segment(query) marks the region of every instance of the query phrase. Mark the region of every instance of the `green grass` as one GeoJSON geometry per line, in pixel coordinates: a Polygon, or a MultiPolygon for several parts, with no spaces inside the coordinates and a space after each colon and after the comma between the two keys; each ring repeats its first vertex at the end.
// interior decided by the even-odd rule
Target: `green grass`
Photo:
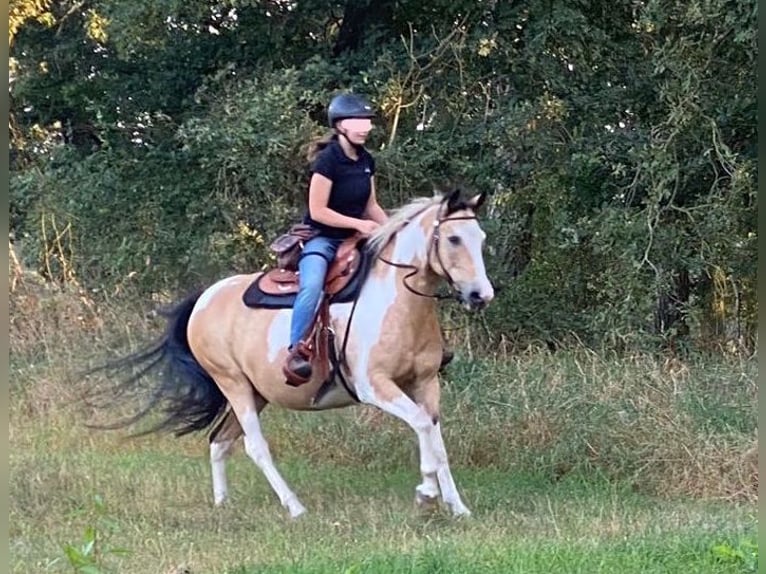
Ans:
{"type": "MultiPolygon", "coordinates": [[[[377,451],[375,460],[341,458],[344,445],[327,446],[323,457],[295,456],[282,445],[278,465],[310,512],[297,522],[288,519],[260,472],[238,448],[229,464],[231,500],[225,508],[213,509],[206,444],[202,437],[155,437],[127,442],[117,433],[95,433],[82,427],[73,417],[53,416],[47,420],[17,419],[14,426],[16,448],[11,456],[11,572],[73,572],[63,553],[64,544],[78,544],[88,526],[97,528],[100,548],[119,547],[131,551],[126,557],[106,554],[99,560],[102,572],[145,573],[182,572],[181,564],[193,573],[254,574],[264,572],[408,572],[412,573],[493,572],[547,573],[552,572],[747,572],[745,560],[715,555],[717,545],[735,548],[756,536],[755,506],[684,498],[654,497],[634,491],[627,483],[610,481],[598,474],[571,473],[557,481],[546,474],[453,465],[455,479],[474,516],[456,521],[442,510],[427,512],[415,509],[412,501],[418,478],[416,463],[386,465],[387,451],[377,451]],[[96,512],[95,497],[103,500],[103,510],[96,512]]],[[[273,411],[266,426],[279,437],[301,422],[312,427],[320,418],[340,424],[351,419],[353,411],[302,415],[273,411]]],[[[307,433],[295,442],[311,443],[311,433],[307,433]]]]}
{"type": "Polygon", "coordinates": [[[10,572],[19,573],[75,572],[73,561],[84,562],[79,572],[132,574],[403,573],[740,573],[757,571],[757,366],[754,360],[720,357],[695,357],[671,363],[650,355],[603,356],[584,349],[525,353],[473,361],[459,355],[443,380],[443,432],[457,486],[474,516],[456,521],[443,510],[427,512],[413,508],[414,488],[419,481],[415,434],[403,424],[368,407],[305,415],[266,409],[263,428],[281,472],[310,512],[298,521],[289,520],[261,473],[238,446],[229,465],[230,504],[213,509],[207,443],[203,435],[176,439],[164,435],[125,441],[126,433],[89,431],[84,422],[116,420],[116,412],[83,413],[74,399],[89,383],[72,374],[96,359],[81,350],[101,355],[118,340],[147,341],[150,320],[111,318],[112,331],[76,323],[83,311],[66,298],[56,308],[17,309],[12,329],[10,427],[10,572]]]}

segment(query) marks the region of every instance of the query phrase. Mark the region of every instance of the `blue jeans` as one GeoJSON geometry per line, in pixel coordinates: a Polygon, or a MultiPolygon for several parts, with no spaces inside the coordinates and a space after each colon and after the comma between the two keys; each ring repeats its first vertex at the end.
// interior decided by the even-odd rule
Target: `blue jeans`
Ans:
{"type": "Polygon", "coordinates": [[[290,343],[291,347],[297,344],[305,335],[315,315],[323,294],[324,283],[329,265],[334,259],[342,240],[318,236],[306,242],[298,267],[299,271],[300,285],[294,304],[290,333],[290,343]]]}

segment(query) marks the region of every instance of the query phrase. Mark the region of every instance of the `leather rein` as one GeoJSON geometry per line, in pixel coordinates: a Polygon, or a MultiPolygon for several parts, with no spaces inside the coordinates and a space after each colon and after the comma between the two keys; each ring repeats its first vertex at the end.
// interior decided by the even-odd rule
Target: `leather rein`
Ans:
{"type": "Polygon", "coordinates": [[[438,264],[443,272],[451,291],[451,294],[430,294],[419,291],[411,286],[408,281],[419,272],[419,268],[414,265],[410,264],[394,262],[379,256],[378,258],[383,262],[397,268],[411,270],[408,274],[404,276],[403,281],[404,286],[411,292],[416,295],[428,298],[432,298],[440,300],[454,298],[458,298],[455,282],[443,262],[439,248],[439,243],[441,238],[440,227],[443,223],[451,221],[468,220],[474,220],[478,218],[474,215],[469,216],[449,217],[442,219],[438,217],[433,224],[433,232],[428,247],[426,262],[433,270],[433,265],[431,265],[432,253],[435,251],[438,264]]]}

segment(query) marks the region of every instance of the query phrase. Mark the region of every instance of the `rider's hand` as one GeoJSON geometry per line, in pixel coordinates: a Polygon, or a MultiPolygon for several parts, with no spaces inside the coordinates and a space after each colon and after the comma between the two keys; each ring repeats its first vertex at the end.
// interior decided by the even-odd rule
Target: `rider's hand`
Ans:
{"type": "Polygon", "coordinates": [[[378,223],[372,220],[359,220],[359,221],[356,227],[357,231],[363,235],[369,235],[375,231],[379,227],[378,223]]]}

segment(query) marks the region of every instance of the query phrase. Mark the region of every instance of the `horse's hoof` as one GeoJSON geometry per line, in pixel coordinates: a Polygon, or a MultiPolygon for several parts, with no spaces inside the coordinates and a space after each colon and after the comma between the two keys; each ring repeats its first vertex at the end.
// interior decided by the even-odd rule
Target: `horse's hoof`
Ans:
{"type": "Polygon", "coordinates": [[[292,500],[285,505],[292,519],[296,519],[298,518],[307,512],[307,509],[297,500],[292,500]]]}
{"type": "Polygon", "coordinates": [[[438,497],[431,497],[427,496],[417,493],[414,500],[415,504],[418,508],[425,509],[432,509],[438,506],[438,497]]]}
{"type": "Polygon", "coordinates": [[[470,517],[472,513],[467,507],[462,504],[458,504],[456,505],[450,505],[453,516],[457,518],[462,517],[470,517]]]}

